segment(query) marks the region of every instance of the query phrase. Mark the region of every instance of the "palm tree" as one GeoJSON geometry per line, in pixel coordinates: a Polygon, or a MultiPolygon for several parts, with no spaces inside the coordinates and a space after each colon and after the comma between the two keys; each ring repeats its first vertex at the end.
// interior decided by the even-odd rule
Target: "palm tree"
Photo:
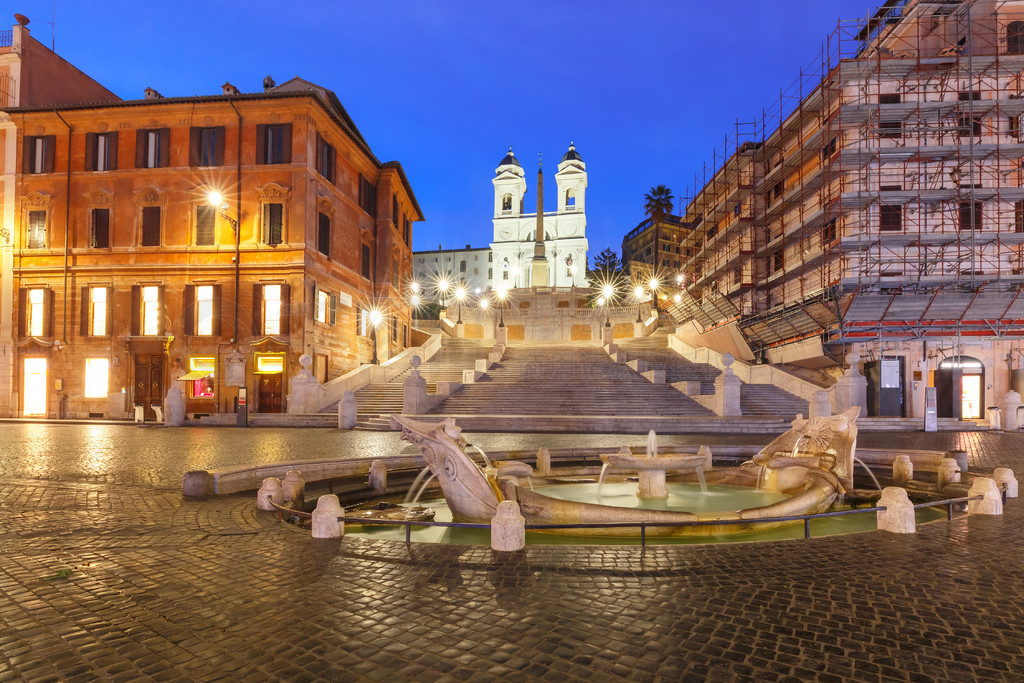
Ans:
{"type": "Polygon", "coordinates": [[[650,192],[645,195],[645,200],[644,209],[646,214],[655,220],[662,219],[667,215],[671,215],[674,207],[672,190],[664,185],[659,185],[655,187],[652,187],[650,192]]]}

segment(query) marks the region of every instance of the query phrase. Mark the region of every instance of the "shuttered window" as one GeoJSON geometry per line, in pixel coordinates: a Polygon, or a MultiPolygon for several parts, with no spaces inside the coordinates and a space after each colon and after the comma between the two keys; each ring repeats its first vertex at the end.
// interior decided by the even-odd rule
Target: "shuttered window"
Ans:
{"type": "Polygon", "coordinates": [[[142,207],[142,219],[141,246],[160,246],[160,239],[161,207],[155,206],[142,207]]]}
{"type": "Polygon", "coordinates": [[[213,206],[204,204],[196,205],[196,231],[195,244],[199,246],[212,246],[215,242],[215,226],[217,209],[213,206]]]}
{"type": "Polygon", "coordinates": [[[274,245],[281,244],[283,240],[283,204],[277,203],[268,203],[263,205],[263,240],[265,244],[274,245]]]}
{"type": "Polygon", "coordinates": [[[110,210],[106,208],[95,208],[91,210],[91,225],[90,246],[94,248],[109,248],[110,244],[110,210]]]}

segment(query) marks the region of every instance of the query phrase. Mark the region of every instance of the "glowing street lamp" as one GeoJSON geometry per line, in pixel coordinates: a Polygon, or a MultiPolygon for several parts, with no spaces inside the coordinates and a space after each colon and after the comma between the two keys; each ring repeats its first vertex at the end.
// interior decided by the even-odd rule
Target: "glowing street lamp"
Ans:
{"type": "Polygon", "coordinates": [[[462,302],[465,297],[467,293],[465,289],[461,286],[456,289],[455,294],[459,304],[458,313],[458,317],[457,324],[462,324],[461,312],[462,310],[462,302]]]}
{"type": "Polygon", "coordinates": [[[504,327],[503,316],[504,301],[507,295],[507,289],[504,287],[499,287],[496,292],[498,300],[499,309],[500,313],[500,318],[499,327],[504,327]]]}
{"type": "Polygon", "coordinates": [[[658,311],[658,305],[657,301],[658,299],[657,291],[659,286],[659,282],[656,277],[652,277],[649,281],[648,285],[651,292],[653,308],[656,314],[658,311]]]}
{"type": "Polygon", "coordinates": [[[372,358],[371,363],[375,365],[379,363],[377,351],[377,330],[383,320],[383,314],[379,309],[375,308],[370,310],[369,315],[369,321],[371,326],[372,336],[372,358]]]}
{"type": "Polygon", "coordinates": [[[611,284],[605,284],[602,288],[602,296],[599,302],[603,300],[606,312],[606,319],[605,326],[610,328],[610,312],[608,308],[612,302],[615,291],[611,284]]]}
{"type": "Polygon", "coordinates": [[[444,308],[445,306],[445,297],[449,289],[450,285],[447,279],[443,278],[438,280],[437,287],[441,295],[441,307],[444,308]]]}
{"type": "Polygon", "coordinates": [[[229,206],[221,193],[215,190],[209,192],[207,196],[209,202],[224,219],[228,221],[233,231],[235,238],[234,273],[234,307],[232,343],[236,343],[238,339],[238,328],[240,292],[240,232],[239,227],[241,198],[240,193],[236,195],[236,202],[235,215],[231,216],[228,212],[229,206]]]}
{"type": "Polygon", "coordinates": [[[640,308],[639,304],[641,303],[644,297],[644,290],[642,285],[637,285],[634,289],[634,297],[637,302],[638,316],[636,323],[643,322],[641,315],[640,308]]]}
{"type": "Polygon", "coordinates": [[[518,265],[513,264],[510,269],[514,283],[514,287],[518,288],[518,277],[520,273],[520,269],[518,265]]]}

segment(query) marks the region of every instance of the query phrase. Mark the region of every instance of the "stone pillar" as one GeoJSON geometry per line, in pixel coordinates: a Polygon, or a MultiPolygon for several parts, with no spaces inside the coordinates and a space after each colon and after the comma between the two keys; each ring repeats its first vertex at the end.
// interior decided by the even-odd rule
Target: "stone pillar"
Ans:
{"type": "Polygon", "coordinates": [[[337,518],[344,515],[344,511],[336,494],[329,494],[322,496],[318,499],[316,507],[312,514],[312,538],[340,538],[344,536],[344,523],[337,518]]]}
{"type": "Polygon", "coordinates": [[[185,418],[185,400],[184,395],[180,387],[176,383],[168,390],[164,399],[165,417],[165,426],[174,427],[179,427],[183,425],[185,418]]]}
{"type": "Polygon", "coordinates": [[[525,519],[520,513],[519,505],[514,501],[506,500],[499,503],[497,511],[491,522],[491,550],[507,552],[522,550],[525,546],[525,519]]]}
{"type": "Polygon", "coordinates": [[[961,482],[961,473],[956,461],[951,458],[943,458],[937,469],[937,489],[940,491],[945,488],[948,484],[961,482]]]}
{"type": "Polygon", "coordinates": [[[376,492],[384,492],[387,488],[387,469],[385,465],[382,461],[377,460],[372,462],[369,471],[369,484],[376,492]]]}
{"type": "Polygon", "coordinates": [[[606,346],[613,343],[613,326],[607,326],[602,324],[601,331],[602,329],[602,345],[606,346]]]}
{"type": "Polygon", "coordinates": [[[884,507],[884,510],[880,510],[876,513],[877,529],[897,533],[916,533],[915,511],[905,489],[898,487],[885,487],[878,502],[878,507],[884,507]]]}
{"type": "Polygon", "coordinates": [[[427,389],[427,382],[420,374],[418,369],[423,361],[418,356],[414,356],[411,361],[412,369],[410,376],[403,381],[403,413],[414,415],[424,414],[428,408],[427,389]]]}
{"type": "Polygon", "coordinates": [[[281,483],[282,491],[282,499],[277,502],[290,501],[294,503],[302,503],[304,499],[304,481],[299,471],[295,470],[289,470],[286,474],[281,483]]]}
{"type": "Polygon", "coordinates": [[[983,496],[982,500],[968,500],[968,515],[1003,515],[1002,497],[997,484],[993,479],[985,477],[979,477],[974,479],[968,493],[968,497],[983,496]]]}
{"type": "Polygon", "coordinates": [[[274,510],[274,508],[268,500],[272,497],[276,503],[283,503],[282,484],[281,480],[275,477],[268,477],[263,480],[261,487],[257,494],[257,508],[261,510],[274,510]]]}
{"type": "Polygon", "coordinates": [[[505,346],[507,345],[507,327],[499,326],[501,327],[496,328],[495,335],[495,343],[505,346]]]}
{"type": "Polygon", "coordinates": [[[823,390],[819,390],[814,392],[812,400],[809,407],[809,418],[820,417],[830,417],[832,413],[830,398],[827,391],[823,390]]]}
{"type": "Polygon", "coordinates": [[[904,484],[912,479],[914,470],[913,463],[908,455],[902,454],[897,456],[893,462],[893,473],[892,477],[894,482],[898,484],[904,484]]]}
{"type": "Polygon", "coordinates": [[[719,416],[742,416],[741,399],[741,381],[730,368],[734,360],[732,354],[725,353],[723,357],[724,370],[715,381],[714,412],[719,416]]]}
{"type": "Polygon", "coordinates": [[[307,354],[301,354],[299,361],[302,368],[298,374],[290,379],[290,392],[287,409],[287,413],[314,413],[319,410],[322,390],[322,386],[312,374],[309,368],[313,359],[307,354]]]}
{"type": "Polygon", "coordinates": [[[357,403],[353,391],[345,391],[338,407],[338,425],[339,429],[353,429],[357,422],[357,403]]]}
{"type": "Polygon", "coordinates": [[[193,470],[185,473],[183,480],[183,495],[189,497],[207,497],[214,494],[215,486],[215,481],[214,477],[210,472],[203,470],[193,470]]]}
{"type": "Polygon", "coordinates": [[[639,470],[639,483],[637,497],[647,499],[656,498],[668,498],[668,491],[666,481],[666,474],[665,470],[639,470]]]}
{"type": "Polygon", "coordinates": [[[1000,467],[995,469],[992,478],[1000,485],[1005,485],[1006,491],[1006,498],[1014,498],[1018,497],[1018,482],[1011,468],[1000,467]]]}
{"type": "Polygon", "coordinates": [[[536,459],[537,472],[542,475],[548,475],[551,471],[551,456],[548,448],[542,446],[538,451],[536,459]]]}
{"type": "Polygon", "coordinates": [[[833,388],[835,409],[836,414],[840,414],[853,407],[857,406],[861,407],[861,416],[867,416],[867,379],[860,373],[858,365],[861,356],[855,352],[850,352],[846,357],[848,368],[843,376],[839,378],[833,388]]]}
{"type": "Polygon", "coordinates": [[[1004,430],[1010,431],[1019,429],[1021,426],[1018,421],[1018,409],[1022,405],[1020,393],[1010,390],[1006,394],[1001,405],[1002,425],[1004,430]]]}

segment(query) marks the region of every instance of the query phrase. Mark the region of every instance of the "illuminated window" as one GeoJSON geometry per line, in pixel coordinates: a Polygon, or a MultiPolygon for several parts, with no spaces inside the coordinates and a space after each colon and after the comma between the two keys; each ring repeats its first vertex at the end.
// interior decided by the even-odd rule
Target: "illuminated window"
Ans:
{"type": "Polygon", "coordinates": [[[155,286],[142,287],[142,334],[148,336],[154,336],[159,335],[160,326],[159,324],[160,294],[159,287],[155,286]]]}
{"type": "Polygon", "coordinates": [[[264,374],[274,374],[283,372],[284,366],[284,355],[267,355],[256,357],[257,365],[256,372],[264,374]]]}
{"type": "Polygon", "coordinates": [[[327,292],[318,289],[316,290],[315,311],[315,317],[316,321],[324,323],[333,323],[334,305],[332,299],[334,298],[327,292]]]}
{"type": "Polygon", "coordinates": [[[27,244],[28,248],[46,248],[46,221],[47,213],[44,209],[39,211],[30,211],[28,214],[28,225],[27,244]]]}
{"type": "Polygon", "coordinates": [[[212,285],[196,286],[196,334],[208,336],[213,334],[214,306],[214,289],[212,285]]]}
{"type": "Polygon", "coordinates": [[[107,335],[108,323],[108,288],[104,287],[91,287],[89,290],[89,301],[88,334],[94,336],[103,336],[107,335]]]}
{"type": "Polygon", "coordinates": [[[105,358],[86,358],[85,383],[85,398],[106,398],[108,394],[109,359],[105,358]]]}
{"type": "Polygon", "coordinates": [[[282,306],[281,295],[281,285],[265,285],[263,289],[263,333],[269,335],[277,335],[281,333],[281,310],[282,306]]]}
{"type": "Polygon", "coordinates": [[[41,337],[44,333],[45,311],[44,301],[45,297],[43,289],[29,289],[27,299],[27,307],[26,316],[28,335],[35,337],[41,337]]]}
{"type": "Polygon", "coordinates": [[[189,393],[191,398],[214,398],[215,395],[214,390],[215,384],[214,380],[215,360],[213,357],[193,357],[189,359],[190,376],[195,377],[189,381],[189,393]]]}

